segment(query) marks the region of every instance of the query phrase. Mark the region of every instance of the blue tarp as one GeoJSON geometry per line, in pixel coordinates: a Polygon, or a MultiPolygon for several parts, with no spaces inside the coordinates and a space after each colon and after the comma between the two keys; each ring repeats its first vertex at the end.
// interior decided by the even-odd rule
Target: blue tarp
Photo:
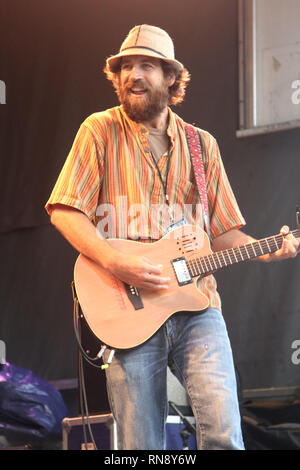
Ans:
{"type": "Polygon", "coordinates": [[[0,366],[0,435],[10,438],[22,436],[32,440],[44,438],[57,438],[61,436],[61,425],[62,419],[68,415],[68,410],[59,391],[55,389],[52,385],[37,376],[32,371],[6,363],[0,366]]]}

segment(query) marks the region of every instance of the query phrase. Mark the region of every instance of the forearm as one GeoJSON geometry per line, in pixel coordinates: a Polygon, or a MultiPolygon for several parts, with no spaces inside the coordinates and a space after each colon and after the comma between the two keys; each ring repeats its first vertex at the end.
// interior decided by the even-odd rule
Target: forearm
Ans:
{"type": "Polygon", "coordinates": [[[232,229],[215,238],[212,243],[212,247],[213,251],[219,251],[224,250],[256,241],[254,238],[248,235],[237,229],[232,229]]]}
{"type": "MultiPolygon", "coordinates": [[[[213,240],[212,247],[213,251],[217,251],[224,250],[246,244],[251,243],[256,241],[256,239],[246,234],[240,230],[236,229],[233,229],[226,232],[213,240]]],[[[266,254],[267,255],[260,256],[252,259],[255,261],[269,262],[272,261],[272,255],[266,254]]]]}
{"type": "MultiPolygon", "coordinates": [[[[284,236],[283,241],[281,248],[273,253],[268,254],[264,255],[254,258],[254,260],[259,261],[265,262],[278,261],[285,259],[291,258],[296,256],[300,249],[299,239],[295,239],[292,234],[289,234],[289,230],[287,226],[283,226],[280,233],[284,236]]],[[[217,251],[224,250],[242,245],[249,243],[255,242],[256,239],[246,234],[241,231],[236,229],[232,229],[219,236],[214,239],[212,243],[212,247],[213,251],[217,251]]]]}
{"type": "Polygon", "coordinates": [[[109,244],[100,234],[92,223],[85,214],[73,208],[59,205],[55,205],[51,217],[51,222],[76,250],[93,260],[106,269],[109,264],[110,260],[115,251],[109,244]]]}
{"type": "Polygon", "coordinates": [[[60,205],[56,205],[51,216],[51,222],[62,234],[76,250],[97,263],[103,268],[109,271],[119,279],[128,284],[147,289],[154,289],[158,290],[167,288],[170,279],[162,276],[162,266],[153,265],[151,260],[141,256],[131,255],[113,248],[101,235],[90,221],[86,215],[72,208],[60,205]]]}

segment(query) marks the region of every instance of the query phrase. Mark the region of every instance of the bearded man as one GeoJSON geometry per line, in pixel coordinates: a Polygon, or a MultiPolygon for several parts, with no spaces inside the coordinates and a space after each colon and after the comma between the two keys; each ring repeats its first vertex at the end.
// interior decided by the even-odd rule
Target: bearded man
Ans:
{"type": "MultiPolygon", "coordinates": [[[[72,148],[46,207],[53,224],[77,250],[120,281],[143,292],[148,291],[161,295],[168,289],[170,281],[162,266],[150,258],[120,251],[109,243],[108,238],[122,238],[148,243],[161,239],[175,225],[187,223],[199,225],[209,232],[212,250],[217,251],[248,243],[254,239],[239,230],[245,224],[225,172],[216,140],[207,132],[197,128],[203,147],[203,165],[205,172],[209,217],[209,228],[204,220],[204,214],[190,155],[184,121],[168,107],[182,102],[190,76],[187,70],[175,57],[172,39],[165,31],[155,26],[141,25],[133,28],[123,43],[119,53],[107,59],[105,71],[108,79],[112,81],[120,102],[119,106],[89,116],[80,127],[72,148]]],[[[244,449],[232,353],[221,309],[221,302],[213,274],[198,279],[197,287],[208,299],[207,308],[191,312],[183,309],[170,316],[163,325],[141,344],[132,348],[118,349],[106,372],[108,393],[112,412],[117,424],[118,449],[165,449],[165,424],[168,412],[167,387],[167,366],[186,389],[196,422],[197,449],[244,449]]],[[[277,252],[257,257],[264,262],[296,256],[300,242],[288,233],[277,252]]]]}

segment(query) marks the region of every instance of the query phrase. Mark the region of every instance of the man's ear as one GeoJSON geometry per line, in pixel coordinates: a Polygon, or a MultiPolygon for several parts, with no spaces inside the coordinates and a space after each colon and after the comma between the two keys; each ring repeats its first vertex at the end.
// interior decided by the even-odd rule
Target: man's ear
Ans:
{"type": "Polygon", "coordinates": [[[176,80],[176,78],[175,73],[171,72],[168,77],[168,87],[169,87],[173,86],[176,80]]]}

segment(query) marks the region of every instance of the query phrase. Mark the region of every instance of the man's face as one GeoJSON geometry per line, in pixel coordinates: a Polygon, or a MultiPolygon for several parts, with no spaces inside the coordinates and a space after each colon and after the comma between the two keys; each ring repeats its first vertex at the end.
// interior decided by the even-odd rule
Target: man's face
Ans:
{"type": "Polygon", "coordinates": [[[159,59],[152,58],[145,56],[129,56],[122,59],[119,80],[119,99],[129,117],[136,122],[148,122],[155,118],[165,109],[168,104],[169,93],[168,88],[172,85],[174,81],[172,77],[165,78],[159,59]]]}

